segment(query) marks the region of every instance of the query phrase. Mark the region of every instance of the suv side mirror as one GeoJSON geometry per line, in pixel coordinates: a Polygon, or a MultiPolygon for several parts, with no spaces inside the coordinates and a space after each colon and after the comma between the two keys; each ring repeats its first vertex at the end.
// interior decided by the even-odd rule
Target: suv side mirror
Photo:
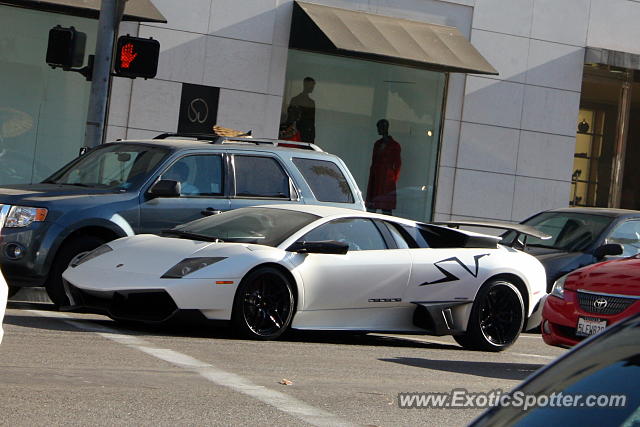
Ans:
{"type": "Polygon", "coordinates": [[[287,250],[288,252],[309,253],[334,254],[343,255],[347,253],[350,245],[347,243],[331,240],[326,241],[299,241],[292,244],[287,250]]]}
{"type": "Polygon", "coordinates": [[[179,197],[181,190],[181,186],[180,182],[172,180],[159,180],[150,188],[148,193],[154,198],[159,197],[179,197]]]}
{"type": "Polygon", "coordinates": [[[595,249],[593,254],[596,259],[601,260],[605,258],[605,256],[611,255],[612,256],[619,255],[623,254],[624,250],[621,244],[615,243],[611,243],[609,244],[605,244],[595,249]]]}

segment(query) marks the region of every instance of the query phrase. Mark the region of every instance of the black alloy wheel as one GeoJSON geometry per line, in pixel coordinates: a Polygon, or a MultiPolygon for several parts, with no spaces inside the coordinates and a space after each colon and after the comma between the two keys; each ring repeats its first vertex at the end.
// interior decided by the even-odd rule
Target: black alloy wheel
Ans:
{"type": "Polygon", "coordinates": [[[277,338],[288,329],[292,320],[295,300],[292,292],[290,280],[278,269],[270,267],[266,267],[255,270],[245,277],[238,288],[235,299],[232,320],[237,330],[244,336],[250,338],[266,340],[277,338]]]}
{"type": "Polygon", "coordinates": [[[502,351],[514,343],[522,330],[525,318],[523,300],[520,292],[511,282],[496,280],[487,283],[479,291],[472,309],[466,333],[462,335],[453,336],[455,340],[465,348],[487,351],[502,351]]]}
{"type": "Polygon", "coordinates": [[[479,315],[480,317],[480,327],[485,338],[495,345],[502,346],[511,344],[519,334],[522,326],[522,302],[518,292],[510,287],[503,285],[497,285],[492,287],[485,295],[480,305],[479,315]]]}

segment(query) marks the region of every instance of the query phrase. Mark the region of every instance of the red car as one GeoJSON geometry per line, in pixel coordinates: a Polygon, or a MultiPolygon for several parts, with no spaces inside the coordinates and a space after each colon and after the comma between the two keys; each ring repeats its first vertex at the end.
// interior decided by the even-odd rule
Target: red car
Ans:
{"type": "Polygon", "coordinates": [[[558,279],[554,284],[551,292],[547,298],[542,313],[542,336],[547,344],[565,347],[573,346],[586,337],[598,333],[606,327],[636,313],[640,313],[640,254],[632,257],[595,264],[579,269],[558,279]]]}

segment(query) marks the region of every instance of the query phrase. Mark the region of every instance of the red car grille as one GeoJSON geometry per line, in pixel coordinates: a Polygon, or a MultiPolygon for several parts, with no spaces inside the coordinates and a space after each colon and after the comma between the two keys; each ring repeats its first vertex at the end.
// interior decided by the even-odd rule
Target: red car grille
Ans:
{"type": "Polygon", "coordinates": [[[577,291],[577,293],[580,307],[585,311],[589,313],[611,315],[619,314],[636,301],[635,299],[615,296],[601,295],[577,291]]]}

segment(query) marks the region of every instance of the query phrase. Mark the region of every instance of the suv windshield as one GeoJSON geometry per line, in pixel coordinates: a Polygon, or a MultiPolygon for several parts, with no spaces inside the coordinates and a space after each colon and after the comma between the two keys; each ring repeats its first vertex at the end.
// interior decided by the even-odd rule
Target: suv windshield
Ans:
{"type": "Polygon", "coordinates": [[[286,209],[249,207],[250,208],[242,208],[216,215],[196,220],[169,230],[164,231],[165,234],[197,240],[210,241],[218,239],[225,242],[233,242],[252,243],[274,247],[280,244],[293,233],[319,218],[315,215],[286,209]]]}
{"type": "Polygon", "coordinates": [[[47,183],[71,185],[85,187],[124,190],[134,187],[142,183],[163,159],[170,153],[166,148],[142,145],[114,143],[101,146],[80,157],[61,169],[43,182],[47,183]]]}
{"type": "MultiPolygon", "coordinates": [[[[554,249],[564,251],[580,251],[585,249],[595,241],[614,218],[603,216],[569,212],[544,212],[524,222],[523,224],[532,226],[536,229],[552,236],[551,239],[543,240],[532,237],[527,237],[527,246],[533,246],[554,249]]],[[[508,232],[503,235],[502,242],[511,242],[515,236],[514,232],[508,232]]]]}

